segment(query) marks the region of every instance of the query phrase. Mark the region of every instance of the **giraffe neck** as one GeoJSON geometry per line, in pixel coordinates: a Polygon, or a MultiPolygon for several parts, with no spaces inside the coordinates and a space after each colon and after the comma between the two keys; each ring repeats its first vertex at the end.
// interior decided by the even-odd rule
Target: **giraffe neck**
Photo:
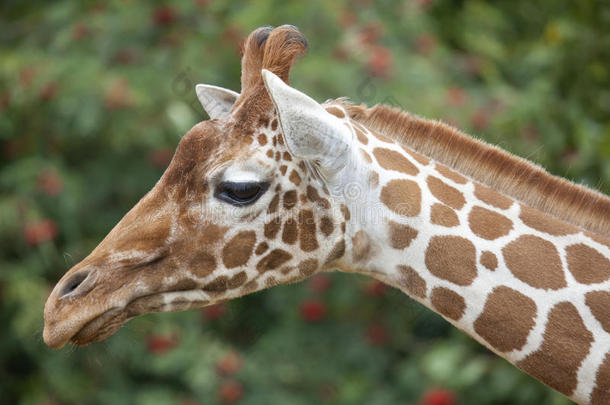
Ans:
{"type": "Polygon", "coordinates": [[[561,221],[500,194],[390,140],[352,122],[358,152],[354,156],[356,170],[352,170],[344,192],[351,215],[346,234],[347,254],[339,266],[341,270],[369,274],[400,289],[515,365],[551,387],[581,403],[609,403],[610,393],[610,241],[561,221]],[[367,190],[362,196],[353,190],[367,190]],[[355,197],[350,200],[350,188],[355,197]]]}

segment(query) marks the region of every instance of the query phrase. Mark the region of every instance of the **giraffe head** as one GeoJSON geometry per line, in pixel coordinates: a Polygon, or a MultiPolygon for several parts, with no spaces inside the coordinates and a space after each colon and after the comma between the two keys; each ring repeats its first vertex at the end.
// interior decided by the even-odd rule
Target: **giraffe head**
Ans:
{"type": "Polygon", "coordinates": [[[345,250],[344,234],[349,214],[339,195],[331,198],[332,185],[340,183],[342,174],[348,168],[351,133],[341,112],[330,113],[312,99],[288,86],[289,71],[294,60],[306,50],[306,39],[294,26],[282,26],[277,28],[265,27],[256,30],[246,39],[242,61],[241,94],[214,86],[197,85],[197,95],[211,119],[197,124],[182,139],[169,166],[158,182],[121,220],[90,254],[66,273],[54,288],[45,305],[44,341],[56,349],[69,342],[80,345],[105,339],[131,318],[144,313],[182,310],[217,303],[277,284],[297,281],[340,262],[345,250]]]}

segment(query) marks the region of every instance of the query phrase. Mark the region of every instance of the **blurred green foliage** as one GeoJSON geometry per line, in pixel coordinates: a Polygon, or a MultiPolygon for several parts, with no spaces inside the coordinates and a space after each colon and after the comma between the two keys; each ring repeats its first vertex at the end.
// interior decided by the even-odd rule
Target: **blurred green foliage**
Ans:
{"type": "Polygon", "coordinates": [[[88,1],[21,2],[12,0],[0,4],[0,325],[0,403],[12,404],[206,404],[238,402],[244,404],[398,404],[566,404],[570,402],[493,355],[406,296],[375,281],[339,274],[318,276],[309,282],[276,288],[202,311],[141,316],[105,342],[78,349],[51,350],[41,339],[43,303],[51,287],[67,269],[85,256],[161,175],[181,135],[205,116],[195,98],[194,85],[200,81],[239,90],[239,42],[258,25],[297,24],[310,41],[309,53],[293,69],[291,84],[320,100],[346,95],[356,102],[389,103],[421,115],[444,120],[482,138],[542,164],[552,172],[610,192],[610,7],[598,0],[512,1],[449,0],[294,2],[266,0],[230,2],[199,0],[184,2],[88,1]]]}

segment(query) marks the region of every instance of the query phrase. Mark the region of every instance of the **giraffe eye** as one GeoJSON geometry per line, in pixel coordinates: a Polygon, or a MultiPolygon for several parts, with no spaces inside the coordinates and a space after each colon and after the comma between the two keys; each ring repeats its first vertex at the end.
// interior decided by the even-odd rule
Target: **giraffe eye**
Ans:
{"type": "Polygon", "coordinates": [[[216,198],[236,206],[245,206],[254,203],[269,187],[269,182],[223,182],[218,185],[214,194],[216,198]]]}

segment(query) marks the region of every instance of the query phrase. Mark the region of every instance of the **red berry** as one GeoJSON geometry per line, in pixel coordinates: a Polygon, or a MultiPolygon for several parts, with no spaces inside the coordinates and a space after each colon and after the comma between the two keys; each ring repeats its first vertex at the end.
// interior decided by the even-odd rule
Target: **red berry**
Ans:
{"type": "Polygon", "coordinates": [[[448,104],[454,107],[461,107],[465,105],[467,101],[467,94],[463,88],[456,86],[451,86],[447,91],[446,95],[446,99],[448,104]]]}
{"type": "Polygon", "coordinates": [[[223,303],[218,303],[220,304],[216,304],[208,306],[203,309],[203,315],[205,319],[209,320],[213,320],[221,318],[226,312],[226,305],[223,303]]]}
{"type": "Polygon", "coordinates": [[[21,86],[25,88],[29,88],[34,80],[36,75],[36,71],[34,67],[32,66],[28,66],[24,68],[19,72],[19,82],[21,86]]]}
{"type": "Polygon", "coordinates": [[[387,344],[389,340],[389,336],[387,328],[382,324],[376,324],[368,327],[366,331],[366,336],[369,343],[374,346],[383,346],[387,344]]]}
{"type": "Polygon", "coordinates": [[[330,288],[332,283],[332,279],[329,275],[325,274],[319,274],[314,276],[308,280],[308,287],[313,291],[317,293],[323,293],[330,288]]]}
{"type": "Polygon", "coordinates": [[[174,22],[177,18],[177,14],[174,8],[170,6],[160,6],[155,9],[152,16],[153,23],[159,26],[168,25],[174,22]]]}
{"type": "Polygon", "coordinates": [[[455,393],[448,390],[435,388],[437,389],[429,389],[422,397],[420,401],[421,405],[452,405],[456,404],[457,399],[455,393]]]}
{"type": "Polygon", "coordinates": [[[227,380],[222,383],[219,390],[219,396],[221,401],[225,403],[233,403],[239,400],[243,396],[244,392],[243,386],[240,382],[232,380],[227,380]]]}
{"type": "Polygon", "coordinates": [[[232,351],[228,351],[216,364],[216,369],[218,374],[222,376],[228,376],[233,374],[237,372],[242,368],[243,362],[242,358],[238,352],[232,351]]]}
{"type": "Polygon", "coordinates": [[[63,187],[63,180],[55,170],[45,169],[40,172],[37,178],[37,189],[50,196],[56,196],[62,191],[63,187]]]}
{"type": "Polygon", "coordinates": [[[357,21],[357,17],[355,13],[348,9],[343,9],[340,13],[338,19],[339,23],[343,29],[348,28],[354,25],[357,21]]]}
{"type": "Polygon", "coordinates": [[[428,55],[433,52],[436,47],[437,43],[436,37],[432,35],[428,34],[424,34],[417,38],[415,44],[416,49],[419,53],[424,55],[428,55]]]}
{"type": "Polygon", "coordinates": [[[111,83],[110,87],[109,87],[104,96],[104,103],[106,108],[110,110],[116,110],[130,107],[133,105],[131,92],[127,80],[120,78],[111,83]]]}
{"type": "Polygon", "coordinates": [[[301,303],[300,308],[300,312],[301,316],[305,321],[310,322],[315,322],[320,321],[325,318],[326,311],[324,303],[320,301],[316,300],[306,300],[301,303]]]}
{"type": "Polygon", "coordinates": [[[359,34],[358,42],[363,46],[376,45],[381,37],[383,33],[383,27],[380,23],[376,22],[370,22],[365,24],[362,30],[359,34]]]}
{"type": "Polygon", "coordinates": [[[471,115],[470,120],[471,124],[475,130],[484,130],[488,128],[490,124],[490,113],[487,109],[479,108],[471,115]]]}
{"type": "Polygon", "coordinates": [[[53,82],[49,82],[43,87],[39,93],[39,99],[42,101],[46,101],[50,100],[55,96],[57,92],[59,87],[57,83],[53,82]]]}
{"type": "Polygon", "coordinates": [[[372,75],[379,76],[385,76],[388,74],[392,61],[392,55],[391,51],[387,48],[383,46],[375,46],[372,50],[369,56],[367,63],[367,67],[369,71],[372,75]]]}
{"type": "Polygon", "coordinates": [[[151,335],[147,337],[147,347],[148,351],[156,355],[162,355],[168,353],[172,349],[178,345],[176,339],[170,336],[158,335],[151,335]]]}
{"type": "Polygon", "coordinates": [[[385,295],[387,289],[387,285],[382,282],[378,280],[373,279],[367,281],[364,291],[366,295],[371,296],[381,297],[381,296],[385,295]]]}
{"type": "Polygon", "coordinates": [[[72,27],[72,31],[71,34],[73,39],[77,41],[83,39],[91,33],[87,24],[83,22],[78,22],[72,27]]]}
{"type": "Polygon", "coordinates": [[[52,240],[56,237],[58,232],[58,228],[55,222],[48,219],[37,222],[28,224],[25,228],[23,232],[24,238],[29,245],[34,246],[38,245],[41,243],[52,240]]]}

